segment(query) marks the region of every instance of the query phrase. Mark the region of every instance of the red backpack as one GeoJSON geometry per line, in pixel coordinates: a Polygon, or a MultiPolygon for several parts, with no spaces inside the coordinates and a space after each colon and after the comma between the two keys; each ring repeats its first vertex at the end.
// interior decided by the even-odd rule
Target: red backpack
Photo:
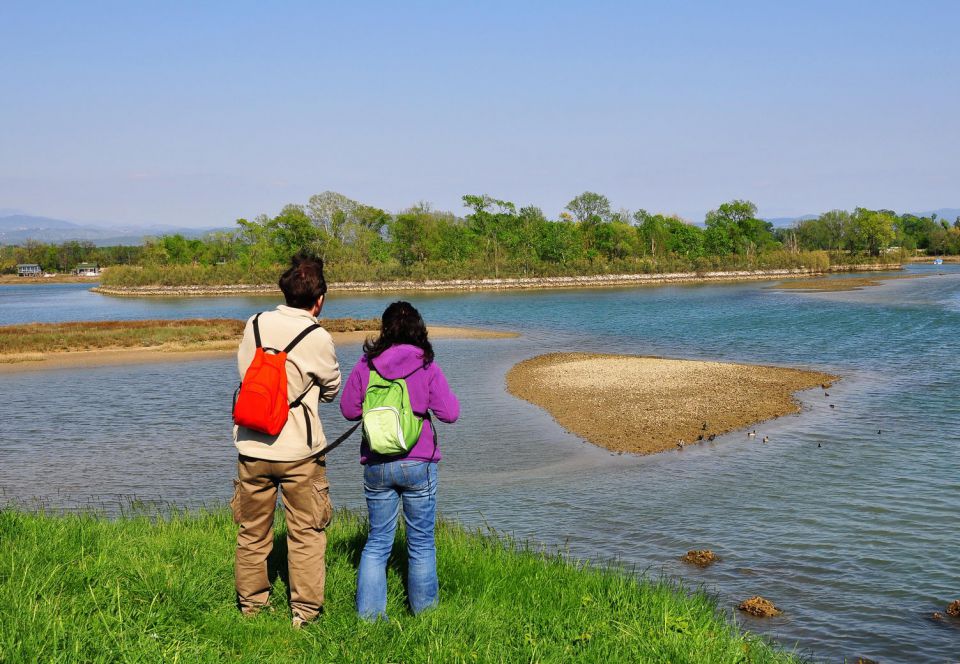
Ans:
{"type": "MultiPolygon", "coordinates": [[[[307,334],[321,327],[318,323],[309,326],[296,336],[282,351],[262,347],[257,314],[252,321],[256,347],[254,359],[246,371],[234,397],[233,418],[235,424],[260,432],[275,436],[280,433],[287,421],[290,409],[302,406],[302,401],[313,386],[312,379],[303,394],[291,403],[287,402],[287,382],[286,363],[288,354],[307,334]]],[[[306,417],[308,446],[312,444],[310,421],[306,417]]]]}

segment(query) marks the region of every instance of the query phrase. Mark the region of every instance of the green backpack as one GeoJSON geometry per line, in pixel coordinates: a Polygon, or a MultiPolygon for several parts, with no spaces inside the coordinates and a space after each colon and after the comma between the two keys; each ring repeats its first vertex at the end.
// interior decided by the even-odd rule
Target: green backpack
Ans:
{"type": "Polygon", "coordinates": [[[405,378],[389,379],[383,377],[376,369],[372,362],[368,361],[370,372],[369,381],[362,405],[362,421],[364,436],[371,450],[380,455],[399,455],[410,451],[419,439],[424,420],[413,412],[405,378]]]}

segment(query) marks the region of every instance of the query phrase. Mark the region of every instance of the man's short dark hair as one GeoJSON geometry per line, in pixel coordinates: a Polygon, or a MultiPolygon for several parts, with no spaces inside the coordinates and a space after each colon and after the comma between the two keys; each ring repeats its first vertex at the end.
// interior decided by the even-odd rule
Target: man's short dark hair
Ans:
{"type": "Polygon", "coordinates": [[[283,293],[288,306],[304,309],[310,309],[322,295],[326,294],[327,288],[323,272],[323,260],[310,252],[301,251],[291,258],[291,267],[284,272],[279,281],[279,287],[283,293]]]}

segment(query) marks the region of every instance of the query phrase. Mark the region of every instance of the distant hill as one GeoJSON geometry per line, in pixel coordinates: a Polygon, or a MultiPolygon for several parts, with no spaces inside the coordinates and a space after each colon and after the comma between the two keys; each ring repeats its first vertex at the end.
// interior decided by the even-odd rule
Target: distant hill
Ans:
{"type": "Polygon", "coordinates": [[[79,226],[68,221],[50,218],[20,214],[13,214],[0,217],[0,232],[26,230],[35,228],[56,229],[79,228],[79,226]]]}
{"type": "Polygon", "coordinates": [[[788,217],[766,218],[763,220],[772,223],[774,227],[792,227],[796,222],[817,218],[818,215],[812,214],[807,214],[797,217],[788,217]]]}
{"type": "Polygon", "coordinates": [[[932,214],[936,214],[938,219],[945,219],[952,222],[953,221],[960,217],[960,208],[942,208],[940,209],[927,211],[918,214],[918,216],[929,216],[932,214]]]}
{"type": "Polygon", "coordinates": [[[29,240],[50,243],[57,243],[74,240],[89,241],[99,246],[122,245],[141,245],[145,238],[178,233],[188,237],[201,237],[213,232],[232,230],[232,228],[187,228],[163,225],[157,225],[141,227],[131,226],[112,227],[80,224],[64,220],[30,215],[20,214],[0,215],[0,244],[22,244],[29,240]]]}
{"type": "MultiPolygon", "coordinates": [[[[960,208],[943,208],[939,209],[920,212],[909,212],[920,217],[928,217],[935,213],[938,219],[945,219],[951,222],[960,216],[960,208]]],[[[789,217],[767,218],[763,220],[773,223],[774,227],[781,227],[788,228],[793,226],[798,222],[816,218],[820,215],[814,214],[807,214],[796,217],[789,217]]]]}

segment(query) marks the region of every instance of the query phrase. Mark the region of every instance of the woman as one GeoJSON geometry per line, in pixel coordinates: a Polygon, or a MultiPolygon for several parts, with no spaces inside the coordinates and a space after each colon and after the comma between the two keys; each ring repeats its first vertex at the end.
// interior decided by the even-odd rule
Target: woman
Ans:
{"type": "Polygon", "coordinates": [[[401,301],[389,305],[382,316],[380,335],[374,340],[369,340],[363,345],[364,354],[351,372],[343,392],[340,405],[342,414],[351,421],[362,418],[362,406],[370,377],[371,365],[378,374],[389,380],[405,379],[413,412],[424,418],[420,436],[407,453],[393,456],[382,456],[372,451],[366,439],[361,443],[361,463],[364,467],[364,488],[370,523],[369,535],[362,553],[358,574],[357,611],[368,621],[386,617],[386,565],[390,555],[401,504],[405,521],[408,553],[408,590],[411,609],[416,614],[436,604],[438,600],[438,588],[434,534],[438,474],[437,465],[441,457],[430,412],[443,422],[452,423],[459,417],[459,402],[449,387],[442,371],[434,361],[434,354],[423,319],[411,304],[401,301]]]}

